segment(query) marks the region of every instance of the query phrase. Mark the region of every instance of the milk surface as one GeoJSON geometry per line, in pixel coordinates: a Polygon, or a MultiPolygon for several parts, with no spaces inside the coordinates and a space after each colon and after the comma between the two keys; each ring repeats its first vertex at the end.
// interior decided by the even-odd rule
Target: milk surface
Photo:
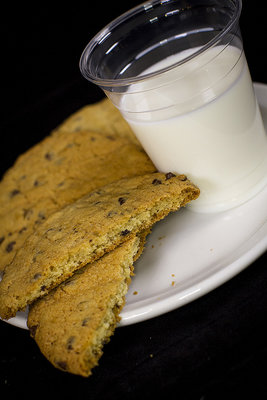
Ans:
{"type": "MultiPolygon", "coordinates": [[[[138,90],[132,93],[131,89],[122,97],[121,111],[159,171],[166,172],[170,171],[185,174],[200,188],[201,193],[199,198],[189,206],[196,211],[207,212],[221,211],[240,204],[253,196],[267,184],[267,139],[258,105],[254,93],[249,72],[244,54],[234,47],[217,46],[208,50],[203,54],[157,77],[140,82],[138,90]]],[[[169,57],[144,72],[146,74],[172,65],[189,54],[188,52],[169,57]]]]}

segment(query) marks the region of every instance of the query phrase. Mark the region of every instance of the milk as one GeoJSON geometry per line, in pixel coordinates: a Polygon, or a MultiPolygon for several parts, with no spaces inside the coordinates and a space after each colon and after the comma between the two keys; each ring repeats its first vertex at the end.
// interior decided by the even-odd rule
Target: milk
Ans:
{"type": "MultiPolygon", "coordinates": [[[[170,171],[185,174],[200,188],[201,193],[199,199],[190,204],[192,209],[203,212],[214,212],[224,210],[240,204],[255,195],[267,182],[267,139],[258,105],[254,94],[249,72],[244,54],[237,48],[230,46],[217,46],[206,51],[183,64],[139,82],[139,87],[133,92],[129,89],[122,98],[119,108],[159,171],[166,172],[170,171]]],[[[193,49],[186,52],[173,55],[154,65],[143,73],[145,75],[174,64],[199,49],[193,49]]]]}

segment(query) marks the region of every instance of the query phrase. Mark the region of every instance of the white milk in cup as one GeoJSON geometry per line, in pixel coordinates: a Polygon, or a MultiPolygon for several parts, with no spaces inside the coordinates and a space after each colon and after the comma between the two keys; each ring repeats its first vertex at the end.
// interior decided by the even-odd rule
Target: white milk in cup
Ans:
{"type": "Polygon", "coordinates": [[[229,209],[239,205],[256,195],[267,183],[267,139],[245,56],[239,29],[239,19],[241,8],[241,0],[201,1],[181,1],[170,0],[144,3],[120,17],[105,28],[89,43],[82,56],[80,64],[82,73],[86,78],[100,86],[119,109],[159,171],[184,174],[200,188],[200,197],[189,205],[192,210],[203,212],[216,212],[229,209]]]}

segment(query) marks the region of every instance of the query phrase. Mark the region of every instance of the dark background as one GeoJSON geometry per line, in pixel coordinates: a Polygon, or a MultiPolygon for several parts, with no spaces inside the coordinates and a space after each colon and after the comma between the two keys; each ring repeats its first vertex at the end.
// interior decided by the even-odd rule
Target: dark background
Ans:
{"type": "MultiPolygon", "coordinates": [[[[54,395],[63,398],[77,397],[95,399],[123,399],[150,398],[157,396],[178,399],[267,399],[266,368],[267,350],[266,340],[267,334],[266,320],[267,302],[267,253],[232,280],[195,302],[160,317],[131,326],[118,329],[111,341],[105,348],[104,354],[92,377],[86,379],[56,370],[42,355],[27,332],[0,321],[0,396],[2,400],[13,394],[25,395],[29,398],[54,395]]],[[[80,54],[91,37],[112,19],[133,6],[138,5],[138,1],[100,3],[95,1],[70,4],[61,9],[46,3],[28,6],[9,3],[1,19],[1,60],[2,72],[1,87],[2,107],[1,120],[0,175],[12,165],[18,155],[43,138],[65,118],[80,107],[103,97],[102,92],[81,77],[78,65],[80,54]]],[[[265,8],[252,0],[245,0],[240,24],[247,58],[253,81],[267,83],[266,32],[267,17],[265,8]]]]}

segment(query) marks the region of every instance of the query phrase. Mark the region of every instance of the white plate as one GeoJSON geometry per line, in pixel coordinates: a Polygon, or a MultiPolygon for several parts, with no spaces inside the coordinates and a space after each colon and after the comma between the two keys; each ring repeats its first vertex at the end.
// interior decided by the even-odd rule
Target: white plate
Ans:
{"type": "MultiPolygon", "coordinates": [[[[128,325],[149,319],[177,308],[196,299],[219,286],[243,270],[267,249],[267,187],[255,197],[243,205],[229,211],[213,214],[200,214],[184,209],[167,217],[153,227],[153,231],[148,239],[145,250],[135,266],[135,275],[130,286],[125,307],[122,312],[120,326],[128,325]]],[[[257,97],[261,108],[266,130],[267,130],[267,85],[255,83],[255,88],[257,97]]],[[[16,326],[27,329],[26,322],[26,313],[21,312],[7,322],[16,326]]]]}

